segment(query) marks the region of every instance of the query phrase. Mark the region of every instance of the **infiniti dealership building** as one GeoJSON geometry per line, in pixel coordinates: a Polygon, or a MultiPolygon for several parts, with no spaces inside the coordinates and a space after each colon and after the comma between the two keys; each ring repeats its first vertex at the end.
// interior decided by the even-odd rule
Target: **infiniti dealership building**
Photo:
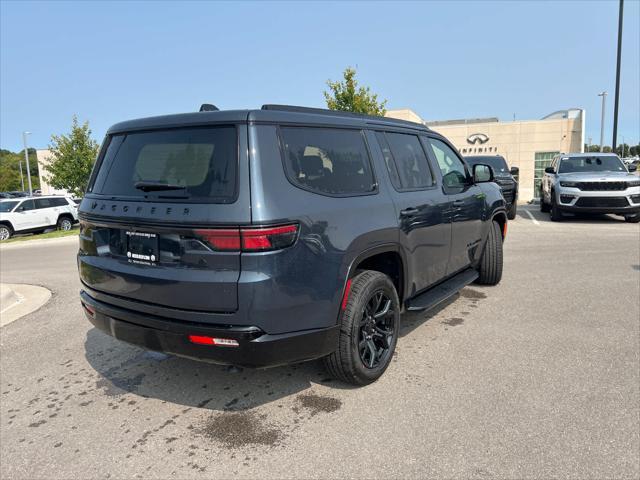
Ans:
{"type": "Polygon", "coordinates": [[[524,202],[538,196],[539,186],[545,167],[549,165],[552,158],[556,153],[582,152],[584,148],[584,133],[585,111],[581,109],[572,109],[557,111],[538,120],[523,120],[504,122],[494,118],[469,119],[438,121],[425,121],[410,109],[389,110],[386,116],[424,124],[448,138],[463,155],[501,155],[506,158],[508,165],[519,167],[519,200],[524,202]]]}

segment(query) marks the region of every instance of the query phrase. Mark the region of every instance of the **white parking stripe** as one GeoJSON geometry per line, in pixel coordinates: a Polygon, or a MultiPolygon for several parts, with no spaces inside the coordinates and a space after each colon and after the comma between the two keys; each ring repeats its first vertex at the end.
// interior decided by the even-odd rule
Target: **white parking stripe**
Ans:
{"type": "Polygon", "coordinates": [[[532,213],[528,210],[524,210],[531,219],[535,225],[540,225],[540,224],[535,218],[532,213]]]}

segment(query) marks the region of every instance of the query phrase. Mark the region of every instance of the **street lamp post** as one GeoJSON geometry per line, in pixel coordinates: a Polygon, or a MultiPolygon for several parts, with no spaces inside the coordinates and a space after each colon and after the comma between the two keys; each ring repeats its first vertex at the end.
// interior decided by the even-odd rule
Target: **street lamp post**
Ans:
{"type": "Polygon", "coordinates": [[[24,178],[21,164],[22,162],[20,159],[19,163],[19,167],[21,182],[21,191],[24,191],[24,178]]]}
{"type": "Polygon", "coordinates": [[[617,54],[616,77],[616,85],[614,101],[614,117],[613,128],[612,149],[615,153],[617,142],[618,114],[619,103],[620,87],[621,58],[622,44],[623,18],[623,8],[624,0],[619,0],[619,7],[618,32],[617,54]]]}
{"type": "Polygon", "coordinates": [[[23,138],[25,157],[27,174],[28,186],[29,196],[32,196],[32,184],[31,180],[29,163],[27,143],[27,135],[30,135],[31,132],[25,132],[27,131],[23,132],[23,138]]]}
{"type": "Polygon", "coordinates": [[[601,118],[601,123],[600,144],[600,151],[601,153],[603,151],[604,133],[605,107],[607,92],[605,91],[602,92],[597,95],[602,97],[601,118]]]}

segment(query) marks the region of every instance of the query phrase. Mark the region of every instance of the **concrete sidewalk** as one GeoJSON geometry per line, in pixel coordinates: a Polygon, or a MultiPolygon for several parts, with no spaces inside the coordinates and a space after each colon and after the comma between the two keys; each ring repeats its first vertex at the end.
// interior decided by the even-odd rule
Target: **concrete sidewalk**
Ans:
{"type": "Polygon", "coordinates": [[[38,286],[22,284],[3,284],[0,284],[0,327],[4,326],[42,307],[51,297],[51,293],[48,289],[38,286]]]}

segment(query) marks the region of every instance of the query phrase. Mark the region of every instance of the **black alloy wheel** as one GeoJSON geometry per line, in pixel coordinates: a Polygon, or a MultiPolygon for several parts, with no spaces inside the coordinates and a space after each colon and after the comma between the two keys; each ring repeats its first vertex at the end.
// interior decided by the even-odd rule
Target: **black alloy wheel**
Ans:
{"type": "Polygon", "coordinates": [[[358,342],[358,347],[361,361],[366,368],[373,369],[386,362],[391,351],[395,329],[395,312],[392,300],[382,291],[376,291],[371,295],[364,308],[361,314],[358,342]]]}

